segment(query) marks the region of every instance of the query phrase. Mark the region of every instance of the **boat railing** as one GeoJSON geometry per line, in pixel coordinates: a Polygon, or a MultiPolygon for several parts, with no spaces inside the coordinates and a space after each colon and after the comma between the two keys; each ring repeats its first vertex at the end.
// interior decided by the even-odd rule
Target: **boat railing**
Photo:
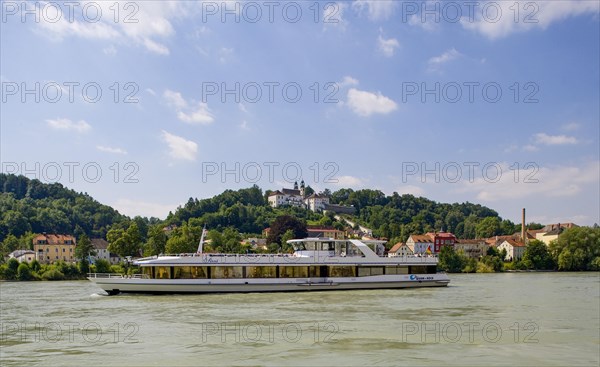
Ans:
{"type": "Polygon", "coordinates": [[[106,278],[133,279],[145,279],[149,278],[147,274],[135,274],[129,275],[117,273],[88,273],[88,278],[101,278],[108,279],[106,278]]]}

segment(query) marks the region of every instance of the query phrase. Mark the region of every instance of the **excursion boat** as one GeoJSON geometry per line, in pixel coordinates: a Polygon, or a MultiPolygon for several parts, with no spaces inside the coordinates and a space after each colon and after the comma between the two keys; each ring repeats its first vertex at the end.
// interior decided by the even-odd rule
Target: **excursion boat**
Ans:
{"type": "Polygon", "coordinates": [[[295,251],[291,254],[224,254],[202,253],[202,241],[196,254],[162,255],[133,260],[133,264],[141,267],[141,274],[129,275],[92,273],[87,277],[110,295],[121,293],[227,293],[312,291],[433,287],[447,286],[450,280],[446,274],[437,272],[437,257],[430,256],[384,257],[383,241],[342,240],[326,238],[308,238],[288,241],[295,251]]]}

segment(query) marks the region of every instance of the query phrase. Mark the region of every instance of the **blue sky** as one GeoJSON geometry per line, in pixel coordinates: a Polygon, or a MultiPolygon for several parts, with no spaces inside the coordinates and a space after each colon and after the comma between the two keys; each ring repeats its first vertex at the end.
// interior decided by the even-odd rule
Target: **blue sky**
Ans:
{"type": "Polygon", "coordinates": [[[595,1],[482,1],[474,8],[469,2],[365,1],[325,2],[199,2],[40,2],[2,1],[1,64],[2,99],[0,149],[3,172],[19,173],[47,182],[57,180],[74,189],[85,192],[127,214],[163,217],[190,197],[203,198],[256,183],[264,189],[291,187],[295,179],[303,179],[315,189],[366,188],[417,195],[443,202],[475,202],[496,209],[502,217],[519,222],[521,207],[528,208],[528,221],[550,223],[570,221],[587,226],[600,221],[599,3],[595,1]]]}

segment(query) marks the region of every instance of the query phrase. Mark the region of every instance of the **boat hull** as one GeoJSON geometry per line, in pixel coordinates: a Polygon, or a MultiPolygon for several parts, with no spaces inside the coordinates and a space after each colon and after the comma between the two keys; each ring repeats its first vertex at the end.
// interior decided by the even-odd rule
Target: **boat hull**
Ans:
{"type": "Polygon", "coordinates": [[[132,278],[88,278],[109,294],[128,293],[149,293],[153,294],[164,293],[237,293],[270,292],[325,291],[344,290],[387,289],[430,287],[442,287],[448,285],[449,280],[446,274],[429,274],[425,276],[406,275],[402,276],[381,276],[354,278],[321,278],[317,279],[297,278],[291,278],[284,281],[279,279],[275,282],[268,279],[229,279],[225,280],[205,279],[154,279],[132,278]]]}

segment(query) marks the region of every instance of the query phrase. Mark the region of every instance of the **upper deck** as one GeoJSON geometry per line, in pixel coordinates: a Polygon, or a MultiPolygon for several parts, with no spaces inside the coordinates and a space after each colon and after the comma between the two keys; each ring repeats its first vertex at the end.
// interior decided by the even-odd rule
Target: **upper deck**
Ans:
{"type": "Polygon", "coordinates": [[[294,254],[234,254],[200,253],[155,256],[134,260],[134,264],[142,266],[171,265],[279,265],[285,266],[322,264],[323,265],[424,265],[435,266],[438,261],[437,257],[431,256],[384,257],[383,241],[338,240],[327,238],[306,238],[288,241],[294,248],[294,254]]]}

